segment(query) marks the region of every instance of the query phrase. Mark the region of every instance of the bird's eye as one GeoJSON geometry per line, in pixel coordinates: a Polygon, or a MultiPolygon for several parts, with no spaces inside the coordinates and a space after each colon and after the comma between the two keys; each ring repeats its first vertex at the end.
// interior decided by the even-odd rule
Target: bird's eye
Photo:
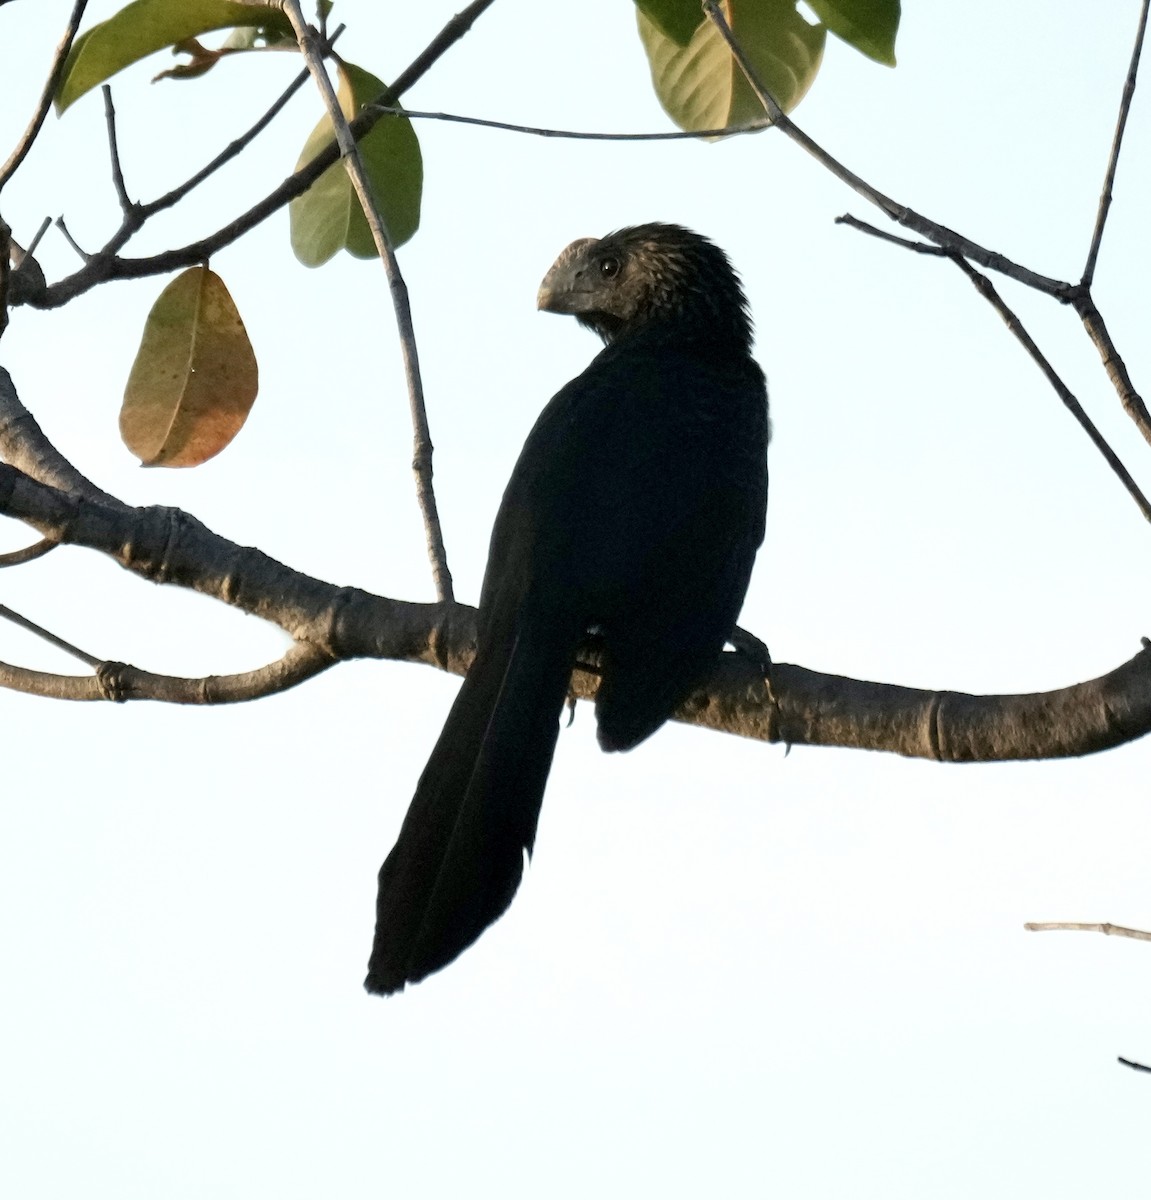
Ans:
{"type": "Polygon", "coordinates": [[[600,261],[599,266],[600,273],[603,278],[608,279],[614,278],[618,274],[620,267],[619,260],[613,257],[605,257],[600,261]]]}

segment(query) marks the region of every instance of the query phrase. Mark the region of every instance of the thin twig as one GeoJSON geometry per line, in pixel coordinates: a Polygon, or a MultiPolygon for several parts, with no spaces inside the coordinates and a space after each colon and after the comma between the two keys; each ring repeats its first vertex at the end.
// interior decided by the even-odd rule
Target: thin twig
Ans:
{"type": "Polygon", "coordinates": [[[704,0],[703,7],[728,45],[735,60],[775,126],[850,188],[878,207],[892,220],[920,234],[944,248],[1063,301],[1068,300],[1071,287],[1069,283],[1041,275],[975,243],[954,231],[917,213],[880,192],[833,157],[798,127],[782,111],[742,51],[716,0],[704,0]]]}
{"type": "Polygon", "coordinates": [[[86,263],[91,263],[98,257],[87,252],[82,248],[71,234],[62,215],[55,219],[55,224],[75,253],[86,263]]]}
{"type": "Polygon", "coordinates": [[[1151,1072],[1151,1067],[1135,1061],[1127,1059],[1121,1056],[1117,1056],[1117,1061],[1121,1064],[1138,1071],[1147,1072],[1151,1072]]]}
{"type": "Polygon", "coordinates": [[[950,257],[994,308],[1039,367],[1065,406],[1075,418],[1125,487],[1147,521],[1151,522],[1151,505],[1121,461],[1083,409],[1079,402],[1054,369],[1027,332],[1018,317],[1002,299],[987,276],[978,271],[959,254],[953,253],[950,257]]]}
{"type": "Polygon", "coordinates": [[[1128,115],[1134,92],[1151,0],[1143,0],[1133,51],[1122,93],[1115,131],[1098,207],[1096,219],[1081,285],[1088,289],[1092,284],[1102,237],[1112,199],[1112,191],[1128,115]]]}
{"type": "Polygon", "coordinates": [[[1083,428],[1130,493],[1146,519],[1151,521],[1151,506],[1122,463],[1034,342],[1014,312],[1007,306],[987,277],[973,268],[960,254],[936,246],[899,237],[852,216],[846,214],[836,219],[836,224],[843,224],[872,236],[922,254],[947,257],[956,263],[981,293],[996,309],[1009,328],[1039,366],[1063,402],[1083,428]]]}
{"type": "Polygon", "coordinates": [[[21,565],[42,557],[54,549],[60,544],[57,540],[50,538],[43,538],[33,544],[17,551],[0,554],[0,568],[21,565]]]}
{"type": "MultiPolygon", "coordinates": [[[[249,129],[234,140],[206,165],[183,183],[162,196],[139,206],[141,224],[155,214],[175,205],[194,189],[242,152],[276,117],[300,88],[310,80],[310,72],[306,67],[291,82],[269,108],[249,129]]],[[[323,43],[322,53],[327,57],[335,43],[347,28],[341,23],[323,43]]]]}
{"type": "MultiPolygon", "coordinates": [[[[335,140],[319,150],[314,158],[282,181],[273,190],[243,214],[206,237],[180,248],[137,259],[120,258],[114,253],[127,239],[114,237],[103,250],[78,271],[48,287],[24,288],[14,302],[45,309],[59,307],[105,281],[148,277],[202,262],[223,248],[231,244],[307,190],[340,156],[335,140]]],[[[394,104],[471,26],[477,16],[490,6],[492,0],[477,0],[450,20],[430,44],[380,97],[375,102],[394,104]]],[[[348,127],[357,140],[365,136],[384,115],[366,108],[348,127]]]]}
{"type": "Polygon", "coordinates": [[[46,82],[35,112],[26,129],[8,159],[0,169],[0,190],[5,185],[19,167],[30,150],[42,126],[52,102],[65,63],[87,4],[87,0],[75,0],[73,8],[64,34],[56,49],[46,82]]]}
{"type": "Polygon", "coordinates": [[[1025,930],[1034,932],[1047,931],[1080,931],[1101,933],[1105,935],[1125,937],[1140,940],[1151,941],[1151,932],[1116,925],[1108,923],[1054,922],[1029,922],[1024,925],[1025,930]]]}
{"type": "Polygon", "coordinates": [[[433,449],[427,418],[416,342],[408,292],[395,255],[394,245],[371,187],[357,143],[350,130],[320,53],[314,33],[303,18],[299,0],[284,0],[283,10],[292,24],[300,47],[327,109],[348,175],[367,222],[388,281],[400,339],[414,436],[413,468],[417,499],[424,523],[427,546],[437,597],[441,601],[453,599],[453,589],[434,492],[432,463],[433,449]]]}
{"type": "Polygon", "coordinates": [[[93,668],[98,668],[103,660],[88,654],[4,605],[0,604],[0,617],[38,636],[93,668]]]}
{"type": "Polygon", "coordinates": [[[372,109],[389,115],[462,124],[548,138],[617,142],[637,142],[709,139],[739,134],[758,132],[771,127],[771,121],[761,119],[736,126],[696,131],[667,131],[647,133],[616,133],[570,130],[529,126],[444,112],[421,111],[383,105],[370,105],[372,109]]]}
{"type": "Polygon", "coordinates": [[[475,0],[451,18],[429,44],[393,82],[389,90],[394,97],[398,98],[414,85],[439,59],[444,53],[469,32],[476,19],[491,6],[494,0],[475,0]]]}
{"type": "Polygon", "coordinates": [[[40,242],[52,223],[50,217],[44,217],[36,233],[22,256],[26,259],[34,255],[35,251],[38,247],[40,242]]]}
{"type": "Polygon", "coordinates": [[[116,127],[116,116],[110,86],[105,82],[102,86],[107,134],[113,183],[122,211],[125,215],[131,213],[135,206],[128,196],[124,179],[119,151],[116,127]]]}
{"type": "Polygon", "coordinates": [[[950,257],[950,252],[938,245],[907,239],[876,227],[849,214],[844,214],[834,219],[834,223],[848,226],[876,238],[924,255],[939,257],[950,257]]]}
{"type": "Polygon", "coordinates": [[[1132,929],[1125,925],[1114,925],[1107,921],[1101,922],[1084,922],[1084,920],[1030,920],[1022,927],[1033,934],[1043,934],[1054,929],[1066,929],[1077,930],[1086,934],[1106,934],[1110,937],[1135,937],[1141,942],[1151,942],[1151,932],[1139,929],[1132,929]]]}

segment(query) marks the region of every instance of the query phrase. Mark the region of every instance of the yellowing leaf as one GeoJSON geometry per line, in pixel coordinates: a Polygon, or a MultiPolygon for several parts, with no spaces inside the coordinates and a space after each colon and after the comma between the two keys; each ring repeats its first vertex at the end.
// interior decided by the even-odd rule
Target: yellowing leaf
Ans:
{"type": "Polygon", "coordinates": [[[223,0],[134,0],[110,18],[90,28],[75,41],[64,66],[55,99],[57,111],[61,113],[82,95],[126,67],[153,53],[216,29],[241,26],[265,29],[272,38],[291,37],[291,27],[281,10],[223,0]]]}
{"type": "MultiPolygon", "coordinates": [[[[686,130],[712,129],[747,123],[764,115],[762,107],[713,22],[708,20],[699,26],[685,47],[676,43],[641,11],[637,14],[640,35],[649,59],[653,83],[661,103],[676,124],[686,130]]],[[[795,107],[805,95],[819,70],[827,30],[821,25],[811,25],[796,11],[795,0],[725,0],[723,7],[736,39],[768,90],[786,113],[795,107]]]]}
{"type": "Polygon", "coordinates": [[[184,271],[163,290],[148,316],[140,346],[129,377],[120,416],[120,433],[128,449],[146,466],[195,467],[226,447],[243,425],[258,391],[258,367],[242,321],[223,280],[205,266],[184,271]]]}
{"type": "MultiPolygon", "coordinates": [[[[320,266],[343,248],[356,257],[369,258],[376,254],[370,231],[342,160],[335,163],[302,195],[289,203],[292,247],[298,259],[306,266],[320,266]]],[[[422,159],[416,135],[407,118],[384,116],[358,144],[368,178],[394,247],[410,239],[419,227],[422,182],[422,159]]],[[[352,64],[340,62],[338,96],[343,113],[350,119],[357,115],[362,105],[377,99],[386,87],[380,79],[352,64]]],[[[312,132],[297,163],[298,170],[334,139],[330,120],[325,115],[312,132]]]]}

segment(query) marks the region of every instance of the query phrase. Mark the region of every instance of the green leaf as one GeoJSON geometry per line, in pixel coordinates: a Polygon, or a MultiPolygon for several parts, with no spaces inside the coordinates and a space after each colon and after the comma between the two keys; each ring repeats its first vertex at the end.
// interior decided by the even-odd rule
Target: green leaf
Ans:
{"type": "Polygon", "coordinates": [[[807,0],[810,7],[831,32],[870,58],[885,65],[896,66],[895,43],[901,15],[901,0],[807,0]]]}
{"type": "Polygon", "coordinates": [[[198,466],[228,445],[244,424],[258,391],[258,368],[243,322],[222,279],[203,265],[183,272],[164,289],[147,317],[140,346],[129,377],[120,416],[120,433],[128,449],[147,466],[198,466]]]}
{"type": "MultiPolygon", "coordinates": [[[[355,257],[370,258],[377,255],[370,231],[343,162],[338,160],[322,174],[307,192],[289,203],[292,249],[305,266],[320,266],[344,248],[355,257]]],[[[372,190],[394,247],[409,240],[419,227],[422,182],[422,159],[416,135],[408,118],[384,116],[358,144],[372,190]]],[[[340,62],[338,96],[346,118],[355,118],[362,105],[378,99],[387,88],[376,76],[350,63],[340,62]]],[[[312,160],[333,138],[331,122],[326,115],[313,130],[297,163],[297,170],[312,160]]]]}
{"type": "Polygon", "coordinates": [[[681,46],[686,46],[690,41],[696,29],[707,18],[703,12],[699,0],[635,0],[636,7],[664,34],[681,46]]]}
{"type": "MultiPolygon", "coordinates": [[[[685,130],[713,129],[746,123],[764,115],[763,109],[715,25],[709,20],[700,26],[685,47],[679,46],[642,13],[638,14],[639,32],[647,53],[657,97],[674,122],[685,130]]],[[[739,43],[766,87],[785,112],[791,111],[805,95],[821,65],[826,30],[822,25],[810,25],[796,10],[794,0],[725,0],[726,16],[739,43]]]]}
{"type": "Polygon", "coordinates": [[[134,0],[109,19],[94,26],[76,40],[66,61],[55,97],[56,110],[61,113],[81,96],[126,67],[155,52],[216,29],[241,26],[267,29],[276,39],[291,34],[290,25],[280,9],[236,3],[229,0],[134,0]]]}

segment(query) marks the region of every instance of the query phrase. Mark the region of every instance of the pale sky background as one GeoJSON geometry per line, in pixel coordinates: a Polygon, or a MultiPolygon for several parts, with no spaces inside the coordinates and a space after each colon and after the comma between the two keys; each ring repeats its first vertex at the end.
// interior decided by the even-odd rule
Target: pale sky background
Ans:
{"type": "MultiPolygon", "coordinates": [[[[0,692],[6,784],[0,809],[0,1194],[15,1200],[491,1196],[512,1197],[1061,1198],[1142,1194],[1146,1187],[1151,1078],[1116,1065],[1116,1054],[1151,1063],[1151,946],[1089,934],[1025,934],[1025,920],[1104,920],[1151,929],[1149,743],[1076,762],[948,767],[860,752],[777,747],[671,726],[628,756],[599,755],[588,707],[561,737],[531,869],[510,912],[451,968],[389,1001],[362,992],[377,873],[458,682],[427,668],[364,661],[268,701],[212,710],[57,703],[0,692]]],[[[423,122],[423,229],[401,253],[421,342],[446,539],[460,599],[476,600],[491,521],[508,472],[536,412],[598,349],[586,330],[533,309],[539,278],[569,240],[645,220],[674,220],[707,233],[728,251],[746,280],[774,405],[770,526],[741,622],[767,640],[777,659],[850,676],[980,692],[1044,690],[1100,675],[1132,656],[1151,629],[1151,530],[1037,371],[959,272],[832,224],[841,212],[882,220],[779,135],[708,144],[575,144],[423,122]]],[[[261,363],[261,397],[235,445],[198,471],[141,471],[118,441],[116,414],[144,315],[166,280],[107,286],[56,312],[15,312],[0,358],[50,437],[96,482],[129,502],[179,504],[225,535],[326,579],[414,601],[433,595],[409,471],[410,437],[390,306],[379,266],[343,258],[314,273],[294,262],[282,213],[214,261],[242,311],[261,363]]],[[[1137,17],[1136,2],[907,0],[893,72],[830,39],[822,75],[794,116],[809,133],[888,194],[1045,274],[1080,275],[1137,17]]],[[[501,0],[407,97],[409,105],[542,125],[612,131],[665,130],[626,0],[501,0]]],[[[64,549],[0,578],[0,600],[97,655],[190,676],[247,669],[279,655],[284,635],[211,601],[144,583],[85,551],[64,549]]],[[[194,84],[147,83],[168,61],[154,58],[114,80],[129,191],[147,200],[181,180],[252,121],[299,66],[289,55],[229,62],[194,84]]],[[[99,245],[116,220],[99,95],[55,119],[3,199],[3,215],[25,243],[44,216],[63,214],[82,245],[99,245]]],[[[1151,195],[1151,80],[1136,95],[1096,295],[1138,385],[1151,390],[1148,200],[1151,195]]],[[[239,166],[147,229],[129,249],[142,254],[203,235],[248,205],[290,169],[320,107],[307,88],[239,166]]],[[[1125,416],[1073,314],[1004,282],[1002,289],[1146,489],[1151,454],[1125,416]]],[[[24,125],[70,5],[61,0],[0,9],[0,158],[24,125]]],[[[378,5],[342,0],[343,54],[387,79],[406,66],[462,1],[378,5]]],[[[74,662],[3,626],[0,659],[72,673],[74,662]]],[[[75,270],[73,253],[52,233],[40,252],[50,278],[75,270]]],[[[27,544],[29,531],[4,521],[0,549],[27,544]]]]}

